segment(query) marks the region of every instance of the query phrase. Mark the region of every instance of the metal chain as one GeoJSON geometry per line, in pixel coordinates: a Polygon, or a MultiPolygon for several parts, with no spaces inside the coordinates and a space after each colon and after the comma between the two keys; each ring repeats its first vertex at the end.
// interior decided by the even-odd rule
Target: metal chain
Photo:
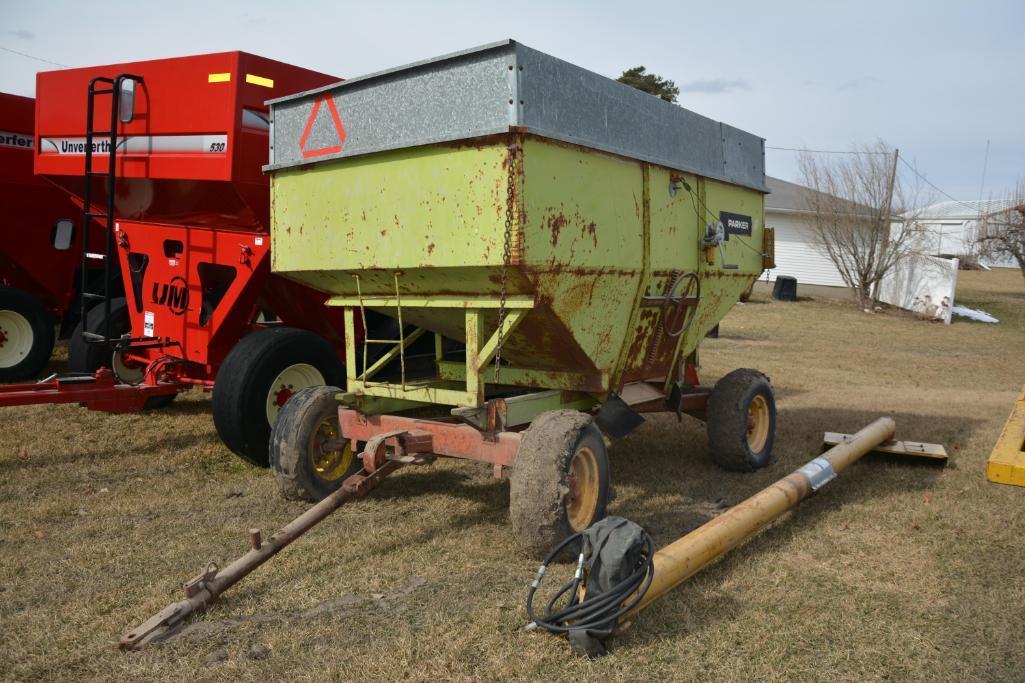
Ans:
{"type": "Polygon", "coordinates": [[[501,274],[500,297],[498,319],[497,341],[495,357],[494,383],[499,384],[502,351],[504,339],[503,329],[506,312],[507,288],[508,272],[511,260],[511,246],[513,219],[515,200],[516,168],[517,149],[515,143],[509,146],[509,165],[507,187],[507,203],[505,221],[503,253],[503,262],[501,274]]]}

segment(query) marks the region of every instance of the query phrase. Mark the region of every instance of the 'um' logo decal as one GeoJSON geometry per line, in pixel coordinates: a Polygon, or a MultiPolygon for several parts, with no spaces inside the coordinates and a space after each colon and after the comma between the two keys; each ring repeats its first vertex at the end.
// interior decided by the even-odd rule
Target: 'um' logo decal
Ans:
{"type": "Polygon", "coordinates": [[[174,315],[182,315],[188,310],[189,294],[187,282],[179,276],[174,276],[169,284],[153,283],[152,298],[153,303],[166,306],[174,315]]]}

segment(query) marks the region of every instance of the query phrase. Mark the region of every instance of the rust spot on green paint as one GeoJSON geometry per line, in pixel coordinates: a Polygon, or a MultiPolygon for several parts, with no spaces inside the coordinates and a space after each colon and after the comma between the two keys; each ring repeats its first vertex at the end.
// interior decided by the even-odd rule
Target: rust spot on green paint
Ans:
{"type": "Polygon", "coordinates": [[[560,214],[549,219],[548,226],[552,234],[551,242],[553,246],[557,246],[560,230],[566,225],[567,220],[564,216],[560,214]]]}

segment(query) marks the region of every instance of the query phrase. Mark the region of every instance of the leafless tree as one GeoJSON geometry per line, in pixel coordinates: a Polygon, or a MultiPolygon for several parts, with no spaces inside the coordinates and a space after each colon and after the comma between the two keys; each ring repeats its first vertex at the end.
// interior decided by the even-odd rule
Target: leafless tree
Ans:
{"type": "Polygon", "coordinates": [[[983,254],[992,258],[1014,258],[1025,278],[1025,176],[1018,180],[1014,192],[1010,195],[1012,208],[982,217],[979,228],[979,237],[980,249],[983,254]]]}
{"type": "Polygon", "coordinates": [[[881,141],[872,144],[855,147],[851,154],[821,155],[808,151],[800,152],[799,166],[804,186],[812,190],[804,193],[806,209],[810,212],[814,245],[831,259],[846,285],[854,290],[863,309],[870,310],[874,306],[878,283],[910,253],[917,238],[914,216],[909,215],[911,207],[917,204],[918,186],[905,186],[896,170],[896,151],[881,141]]]}

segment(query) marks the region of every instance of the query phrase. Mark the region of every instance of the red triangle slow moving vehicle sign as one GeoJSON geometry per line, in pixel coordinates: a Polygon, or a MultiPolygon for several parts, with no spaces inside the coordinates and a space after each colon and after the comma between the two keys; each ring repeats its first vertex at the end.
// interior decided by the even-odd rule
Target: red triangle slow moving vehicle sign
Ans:
{"type": "Polygon", "coordinates": [[[316,157],[341,152],[346,140],[346,132],[332,98],[328,95],[322,95],[316,100],[299,142],[300,152],[304,158],[316,157]],[[322,104],[325,102],[338,137],[338,144],[331,146],[308,150],[306,144],[322,104]]]}

